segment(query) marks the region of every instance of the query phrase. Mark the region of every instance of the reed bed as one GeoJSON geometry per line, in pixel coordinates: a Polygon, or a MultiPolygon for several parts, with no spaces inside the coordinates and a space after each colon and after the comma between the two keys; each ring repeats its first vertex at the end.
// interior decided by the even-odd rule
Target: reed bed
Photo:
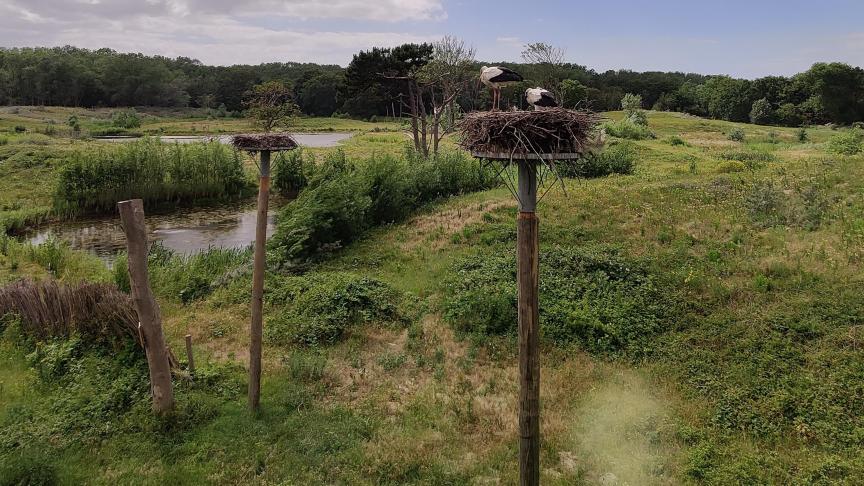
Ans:
{"type": "Polygon", "coordinates": [[[76,333],[101,342],[118,343],[131,339],[140,345],[137,329],[138,320],[131,297],[119,291],[114,285],[96,284],[61,285],[52,280],[36,282],[29,280],[21,280],[0,288],[0,317],[11,314],[19,317],[23,331],[27,335],[39,340],[68,337],[76,333]]]}
{"type": "Polygon", "coordinates": [[[153,138],[112,147],[76,152],[68,159],[60,171],[58,188],[54,200],[54,211],[67,216],[85,213],[114,212],[117,201],[140,198],[150,205],[162,205],[206,199],[219,200],[237,199],[250,194],[251,182],[244,172],[242,160],[238,152],[217,142],[186,144],[163,143],[153,138]]]}

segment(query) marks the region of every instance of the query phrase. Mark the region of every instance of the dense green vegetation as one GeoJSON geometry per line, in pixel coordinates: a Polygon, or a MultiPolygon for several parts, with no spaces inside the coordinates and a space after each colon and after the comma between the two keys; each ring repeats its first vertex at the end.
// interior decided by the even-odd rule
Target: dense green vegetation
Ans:
{"type": "MultiPolygon", "coordinates": [[[[273,252],[284,264],[302,263],[357,240],[370,228],[403,220],[420,206],[440,198],[489,188],[497,184],[494,171],[461,153],[446,153],[425,160],[410,152],[403,159],[387,156],[374,156],[358,165],[346,159],[343,151],[331,153],[309,177],[309,185],[295,201],[288,204],[280,215],[276,233],[269,244],[273,252]]],[[[284,186],[279,177],[277,186],[284,186]]]]}
{"type": "MultiPolygon", "coordinates": [[[[407,95],[407,84],[380,76],[384,73],[407,73],[430,60],[432,46],[408,44],[392,48],[376,48],[358,53],[347,68],[296,63],[273,63],[254,66],[241,65],[228,67],[206,66],[195,60],[181,57],[175,59],[118,53],[107,48],[94,51],[72,47],[0,49],[0,105],[122,106],[200,107],[213,118],[227,117],[242,111],[244,95],[258,83],[277,80],[291,87],[295,101],[304,114],[315,116],[330,116],[339,112],[364,119],[401,114],[400,99],[407,95]]],[[[807,71],[791,77],[769,76],[753,80],[683,73],[616,71],[599,72],[576,64],[561,64],[551,75],[549,65],[505,63],[525,75],[526,81],[505,91],[506,102],[524,108],[523,91],[540,83],[561,94],[570,107],[586,102],[597,111],[617,110],[626,93],[640,94],[644,108],[682,112],[724,120],[786,126],[831,123],[847,125],[864,119],[864,70],[841,63],[817,63],[807,71]]],[[[463,111],[489,106],[487,90],[474,86],[457,100],[463,111]]]]}
{"type": "MultiPolygon", "coordinates": [[[[328,234],[299,215],[314,213],[361,228],[333,250],[289,269],[270,267],[266,280],[263,412],[249,415],[244,399],[249,297],[249,251],[217,250],[184,257],[154,246],[149,266],[171,347],[181,350],[184,334],[193,334],[198,371],[190,378],[184,368],[176,374],[178,411],[161,420],[149,413],[145,361],[133,348],[108,349],[82,338],[34,340],[9,316],[0,323],[0,484],[59,483],[461,484],[486,481],[512,485],[516,477],[516,370],[513,200],[503,186],[484,190],[476,165],[457,153],[433,164],[403,157],[404,136],[370,131],[344,144],[344,152],[313,150],[285,163],[286,188],[302,187],[300,198],[282,209],[280,233],[268,255],[273,263],[283,258],[291,219],[309,222],[302,234],[328,234]]],[[[864,159],[844,149],[861,145],[853,130],[767,128],[649,111],[645,121],[657,138],[622,140],[610,135],[604,164],[584,165],[563,191],[553,188],[540,204],[541,249],[543,476],[544,484],[596,484],[608,473],[629,484],[859,484],[864,478],[861,450],[864,413],[862,325],[864,321],[864,159]]],[[[0,236],[0,282],[31,278],[128,284],[120,263],[113,268],[54,241],[34,247],[0,236]]],[[[53,137],[46,146],[19,142],[21,135],[10,134],[10,143],[2,148],[0,198],[20,193],[17,179],[56,177],[68,147],[53,137]]],[[[314,244],[330,249],[332,240],[316,239],[314,244]]],[[[613,123],[632,114],[608,113],[613,123]]],[[[49,186],[36,200],[52,200],[49,186]]]]}
{"type": "Polygon", "coordinates": [[[238,199],[250,193],[250,182],[245,173],[240,155],[219,142],[203,144],[169,144],[154,139],[74,152],[59,170],[59,182],[54,202],[54,210],[61,214],[72,214],[91,211],[114,211],[117,201],[140,198],[150,205],[207,199],[220,200],[238,199]]]}

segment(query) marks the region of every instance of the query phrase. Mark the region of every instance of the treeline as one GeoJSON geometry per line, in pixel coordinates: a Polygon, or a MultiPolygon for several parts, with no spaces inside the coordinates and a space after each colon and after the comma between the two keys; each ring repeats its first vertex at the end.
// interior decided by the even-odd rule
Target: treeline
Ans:
{"type": "MultiPolygon", "coordinates": [[[[0,49],[0,105],[120,106],[208,107],[221,112],[242,110],[244,96],[255,84],[278,79],[292,88],[297,105],[306,115],[329,116],[340,113],[357,118],[402,115],[408,95],[406,83],[381,74],[407,72],[425,63],[432,47],[411,44],[394,48],[376,48],[358,53],[347,68],[307,63],[271,63],[258,65],[206,66],[193,59],[118,53],[110,49],[90,50],[71,47],[0,49]]],[[[599,111],[616,110],[626,92],[641,95],[645,108],[682,112],[723,120],[792,126],[829,123],[846,125],[864,120],[864,70],[841,63],[818,63],[807,71],[791,77],[771,76],[750,80],[674,72],[595,71],[576,64],[557,64],[551,76],[549,66],[520,63],[501,63],[523,73],[527,81],[504,92],[509,105],[526,107],[521,94],[526,87],[542,84],[558,93],[566,106],[586,106],[599,111]]],[[[464,111],[489,107],[488,91],[474,84],[460,95],[456,103],[464,111]]]]}

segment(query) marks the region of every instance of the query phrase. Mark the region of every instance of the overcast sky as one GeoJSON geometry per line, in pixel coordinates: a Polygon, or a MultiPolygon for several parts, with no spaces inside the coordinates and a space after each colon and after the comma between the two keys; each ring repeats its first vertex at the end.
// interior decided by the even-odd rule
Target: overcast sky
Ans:
{"type": "Polygon", "coordinates": [[[725,1],[675,0],[556,1],[534,0],[324,0],[0,0],[0,45],[8,47],[73,45],[90,48],[110,47],[117,51],[192,57],[208,64],[254,64],[271,61],[305,61],[346,65],[356,51],[372,47],[435,40],[448,33],[462,38],[476,47],[481,60],[518,60],[523,43],[544,41],[566,48],[568,60],[596,69],[671,70],[752,77],[770,74],[790,74],[804,70],[817,61],[841,61],[864,67],[864,0],[729,0],[725,1]]]}

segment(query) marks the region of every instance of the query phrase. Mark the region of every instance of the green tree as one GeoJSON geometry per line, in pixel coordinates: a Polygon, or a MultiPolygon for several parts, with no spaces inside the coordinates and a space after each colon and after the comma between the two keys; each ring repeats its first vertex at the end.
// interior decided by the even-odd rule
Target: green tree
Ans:
{"type": "Polygon", "coordinates": [[[736,79],[726,76],[717,76],[709,79],[702,87],[700,93],[707,110],[707,114],[712,118],[730,121],[744,122],[748,121],[753,101],[750,96],[750,82],[746,80],[736,79]]]}
{"type": "Polygon", "coordinates": [[[248,116],[252,118],[257,126],[267,133],[278,127],[287,128],[299,111],[293,100],[294,96],[292,90],[279,81],[269,81],[255,86],[246,95],[245,104],[248,116]]]}
{"type": "Polygon", "coordinates": [[[573,108],[577,106],[588,99],[588,88],[575,79],[566,79],[561,82],[561,87],[560,89],[562,94],[561,103],[564,108],[573,108]]]}
{"type": "Polygon", "coordinates": [[[762,98],[753,103],[750,114],[750,121],[755,124],[762,125],[769,125],[775,122],[775,113],[771,104],[766,98],[762,98]]]}

